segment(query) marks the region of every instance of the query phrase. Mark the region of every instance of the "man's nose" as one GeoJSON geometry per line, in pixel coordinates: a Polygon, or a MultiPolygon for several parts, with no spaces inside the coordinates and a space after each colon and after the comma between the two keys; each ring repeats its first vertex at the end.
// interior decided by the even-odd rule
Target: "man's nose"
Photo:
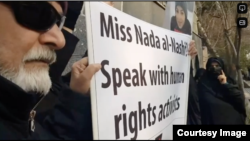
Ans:
{"type": "Polygon", "coordinates": [[[39,42],[43,45],[48,45],[55,50],[57,50],[62,49],[65,45],[65,40],[64,36],[62,32],[58,27],[57,25],[54,25],[50,30],[46,32],[41,34],[39,38],[39,42]]]}

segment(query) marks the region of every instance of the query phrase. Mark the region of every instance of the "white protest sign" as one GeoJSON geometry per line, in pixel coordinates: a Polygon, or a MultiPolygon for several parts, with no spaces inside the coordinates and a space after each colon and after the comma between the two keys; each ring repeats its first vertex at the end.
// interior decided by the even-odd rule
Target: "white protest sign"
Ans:
{"type": "Polygon", "coordinates": [[[105,4],[101,2],[85,2],[87,29],[89,63],[102,63],[102,68],[93,78],[91,84],[91,94],[93,129],[94,139],[172,139],[172,124],[186,124],[189,75],[190,66],[189,62],[190,58],[187,54],[188,49],[191,38],[190,36],[174,32],[155,26],[135,18],[105,4]]]}

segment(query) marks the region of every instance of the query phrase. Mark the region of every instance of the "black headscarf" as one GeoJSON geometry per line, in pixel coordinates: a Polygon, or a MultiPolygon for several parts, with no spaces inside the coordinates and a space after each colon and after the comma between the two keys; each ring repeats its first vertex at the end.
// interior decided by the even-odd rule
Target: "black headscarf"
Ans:
{"type": "Polygon", "coordinates": [[[212,76],[214,75],[210,73],[209,70],[210,67],[213,62],[214,62],[218,63],[221,68],[222,69],[224,73],[227,78],[228,83],[235,84],[236,84],[236,81],[228,75],[226,69],[224,61],[219,57],[212,57],[208,59],[206,66],[206,76],[207,74],[209,78],[214,80],[214,81],[219,83],[218,79],[216,78],[219,76],[212,76]]]}
{"type": "Polygon", "coordinates": [[[175,9],[177,9],[177,6],[180,6],[183,10],[185,14],[185,19],[187,19],[187,13],[188,15],[187,8],[187,3],[186,2],[182,2],[179,1],[175,2],[175,9]]]}
{"type": "Polygon", "coordinates": [[[206,70],[204,74],[201,79],[201,81],[202,81],[205,86],[206,84],[206,88],[211,90],[215,95],[215,92],[218,97],[220,93],[221,93],[219,88],[221,84],[220,83],[218,79],[219,74],[214,74],[210,72],[210,68],[212,63],[214,62],[218,63],[218,64],[221,68],[225,74],[225,75],[227,78],[228,83],[235,84],[235,81],[228,76],[225,71],[225,66],[224,62],[221,58],[217,57],[212,57],[208,59],[206,66],[206,70]]]}
{"type": "Polygon", "coordinates": [[[225,67],[224,62],[221,58],[217,57],[212,57],[208,59],[206,66],[206,68],[209,68],[210,66],[213,62],[217,62],[219,64],[223,71],[225,70],[225,67]]]}

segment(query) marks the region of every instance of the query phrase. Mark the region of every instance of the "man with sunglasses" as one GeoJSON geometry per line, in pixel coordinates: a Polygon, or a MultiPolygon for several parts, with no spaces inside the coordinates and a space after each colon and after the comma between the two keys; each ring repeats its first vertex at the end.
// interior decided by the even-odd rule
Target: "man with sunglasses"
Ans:
{"type": "Polygon", "coordinates": [[[93,75],[101,68],[101,64],[96,64],[88,65],[87,59],[85,58],[75,63],[72,67],[72,72],[70,84],[70,88],[65,86],[61,91],[52,114],[47,116],[43,123],[39,123],[34,120],[36,113],[33,109],[38,105],[41,100],[50,90],[52,83],[49,76],[49,65],[56,61],[55,51],[63,48],[65,44],[65,40],[61,31],[64,22],[67,9],[67,2],[11,2],[0,2],[0,34],[0,140],[10,140],[31,139],[42,140],[65,139],[76,139],[83,134],[82,129],[86,122],[85,119],[86,116],[91,116],[90,105],[90,98],[87,94],[89,90],[90,82],[93,75]],[[64,123],[66,120],[71,122],[64,123]]]}
{"type": "MultiPolygon", "coordinates": [[[[66,43],[63,49],[57,50],[56,51],[57,57],[57,61],[50,66],[50,77],[52,81],[52,87],[50,91],[43,99],[36,108],[35,110],[37,115],[35,120],[39,122],[44,121],[45,118],[52,113],[53,113],[53,108],[55,105],[61,90],[64,86],[66,84],[62,82],[61,77],[62,73],[69,61],[78,43],[79,46],[79,41],[78,37],[82,38],[82,36],[77,37],[73,31],[82,7],[83,3],[83,1],[71,1],[73,2],[68,2],[68,7],[65,22],[62,31],[65,38],[66,43]]],[[[88,111],[87,116],[84,117],[84,121],[87,121],[83,129],[82,127],[83,132],[82,132],[81,136],[78,136],[77,139],[88,139],[92,140],[93,138],[92,130],[92,126],[90,110],[90,106],[88,111]]],[[[62,122],[66,123],[70,123],[72,121],[65,120],[62,122]]],[[[81,102],[79,106],[83,106],[81,102]]],[[[59,116],[60,118],[60,115],[56,115],[59,116]]]]}

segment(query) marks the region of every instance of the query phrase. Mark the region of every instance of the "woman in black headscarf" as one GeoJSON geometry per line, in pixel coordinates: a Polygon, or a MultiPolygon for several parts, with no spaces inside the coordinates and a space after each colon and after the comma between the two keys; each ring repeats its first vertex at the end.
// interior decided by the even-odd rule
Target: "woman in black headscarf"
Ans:
{"type": "Polygon", "coordinates": [[[174,15],[171,19],[171,23],[170,21],[171,25],[170,28],[173,32],[174,31],[186,34],[191,35],[191,25],[187,17],[188,12],[187,7],[187,3],[185,2],[175,2],[175,17],[174,15]]]}
{"type": "Polygon", "coordinates": [[[198,83],[198,91],[201,114],[201,118],[202,124],[209,124],[216,125],[220,124],[239,125],[245,125],[246,112],[245,107],[244,101],[245,103],[244,95],[242,91],[241,92],[233,79],[232,79],[224,73],[225,69],[224,63],[222,59],[217,57],[214,57],[209,59],[206,65],[206,71],[198,83]]]}

